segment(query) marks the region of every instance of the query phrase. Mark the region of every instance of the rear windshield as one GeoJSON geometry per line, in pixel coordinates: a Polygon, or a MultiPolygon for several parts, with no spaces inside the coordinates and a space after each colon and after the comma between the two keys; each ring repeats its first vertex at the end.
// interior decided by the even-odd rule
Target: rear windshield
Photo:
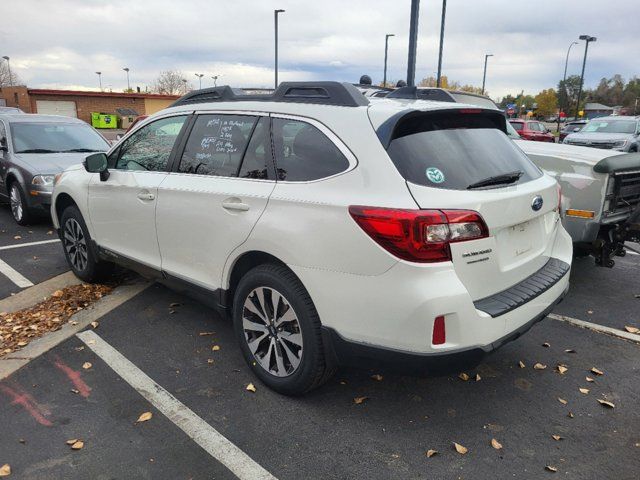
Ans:
{"type": "Polygon", "coordinates": [[[495,183],[491,188],[501,187],[529,181],[540,177],[542,173],[502,130],[496,116],[477,114],[462,114],[456,113],[422,115],[406,120],[396,130],[396,134],[388,149],[388,153],[395,165],[406,180],[415,184],[443,189],[464,190],[478,183],[497,177],[511,175],[511,180],[503,184],[495,183]]]}
{"type": "Polygon", "coordinates": [[[512,127],[516,130],[518,131],[522,131],[523,129],[524,124],[520,122],[509,122],[512,127]]]}
{"type": "Polygon", "coordinates": [[[496,109],[498,108],[494,102],[491,99],[474,95],[468,95],[463,93],[457,92],[449,91],[449,94],[454,98],[457,103],[464,103],[492,109],[496,109]]]}

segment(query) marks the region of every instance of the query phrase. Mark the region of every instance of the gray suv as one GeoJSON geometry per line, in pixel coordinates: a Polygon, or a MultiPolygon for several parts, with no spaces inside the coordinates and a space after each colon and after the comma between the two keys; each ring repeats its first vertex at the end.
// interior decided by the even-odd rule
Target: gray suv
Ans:
{"type": "Polygon", "coordinates": [[[596,118],[590,121],[581,131],[569,135],[563,140],[565,144],[605,149],[611,149],[623,152],[638,152],[640,144],[640,118],[629,116],[609,116],[596,118]]]}
{"type": "Polygon", "coordinates": [[[71,165],[81,163],[89,152],[105,152],[110,147],[107,141],[89,125],[78,119],[60,116],[23,114],[5,114],[0,116],[0,200],[9,200],[13,217],[18,224],[23,225],[29,224],[38,213],[49,214],[51,197],[55,176],[71,165]]]}

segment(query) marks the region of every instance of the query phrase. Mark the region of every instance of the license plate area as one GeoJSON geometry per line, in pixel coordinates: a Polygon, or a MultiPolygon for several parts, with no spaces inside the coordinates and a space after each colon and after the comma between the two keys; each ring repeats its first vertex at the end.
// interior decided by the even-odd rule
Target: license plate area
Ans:
{"type": "Polygon", "coordinates": [[[533,248],[532,236],[532,226],[531,221],[527,221],[510,227],[508,227],[507,233],[509,244],[514,257],[518,257],[528,252],[533,248]]]}

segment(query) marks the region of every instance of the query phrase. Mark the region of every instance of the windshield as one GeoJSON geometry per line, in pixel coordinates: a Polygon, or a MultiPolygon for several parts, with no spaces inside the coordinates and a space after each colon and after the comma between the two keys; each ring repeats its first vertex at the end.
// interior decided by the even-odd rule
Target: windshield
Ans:
{"type": "Polygon", "coordinates": [[[12,123],[11,129],[13,144],[15,153],[46,153],[107,151],[109,147],[108,143],[94,130],[88,124],[69,124],[57,123],[12,123]]]}
{"type": "Polygon", "coordinates": [[[593,119],[581,131],[585,133],[609,133],[632,134],[636,133],[636,122],[627,120],[601,120],[593,119]]]}
{"type": "Polygon", "coordinates": [[[541,176],[541,172],[504,132],[496,126],[492,119],[479,115],[433,115],[424,117],[418,122],[411,120],[409,127],[399,127],[400,135],[393,139],[388,149],[388,154],[405,179],[415,184],[431,187],[458,190],[464,190],[478,183],[494,177],[505,177],[503,182],[491,183],[493,187],[526,182],[541,176]]]}
{"type": "Polygon", "coordinates": [[[523,130],[524,124],[520,122],[508,122],[513,128],[514,130],[519,131],[523,130]]]}

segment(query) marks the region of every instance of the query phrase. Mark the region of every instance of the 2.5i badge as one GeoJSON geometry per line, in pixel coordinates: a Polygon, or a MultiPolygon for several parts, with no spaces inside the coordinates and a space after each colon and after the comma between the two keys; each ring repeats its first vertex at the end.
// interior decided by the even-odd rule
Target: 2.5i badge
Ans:
{"type": "Polygon", "coordinates": [[[436,184],[442,183],[446,180],[445,179],[443,172],[437,168],[433,167],[430,167],[426,169],[426,175],[429,180],[433,183],[438,183],[436,184]]]}

